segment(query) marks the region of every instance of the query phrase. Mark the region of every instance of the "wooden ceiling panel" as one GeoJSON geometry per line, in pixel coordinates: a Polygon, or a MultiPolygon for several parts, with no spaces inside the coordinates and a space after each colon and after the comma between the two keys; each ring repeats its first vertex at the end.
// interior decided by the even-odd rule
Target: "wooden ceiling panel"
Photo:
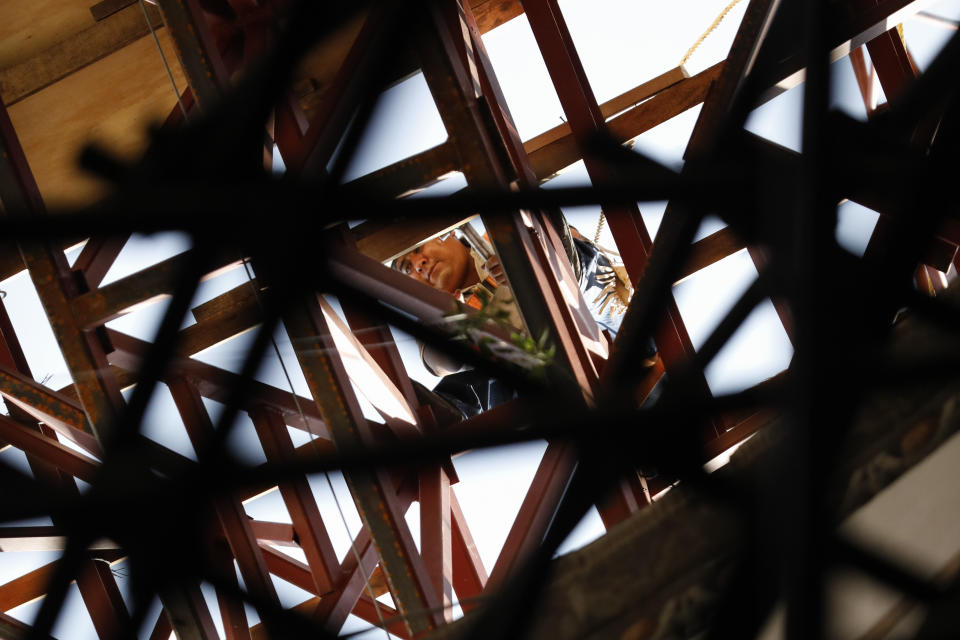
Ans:
{"type": "MultiPolygon", "coordinates": [[[[48,205],[83,204],[104,193],[104,185],[80,171],[76,165],[76,158],[86,141],[96,141],[123,158],[133,158],[145,149],[148,125],[162,121],[176,104],[175,96],[152,38],[148,36],[86,67],[10,107],[9,112],[41,191],[48,205]]],[[[186,84],[165,30],[157,32],[181,92],[186,84]]]]}
{"type": "Polygon", "coordinates": [[[34,56],[66,38],[94,25],[95,21],[90,11],[93,0],[4,0],[0,5],[0,68],[6,68],[34,56]]]}

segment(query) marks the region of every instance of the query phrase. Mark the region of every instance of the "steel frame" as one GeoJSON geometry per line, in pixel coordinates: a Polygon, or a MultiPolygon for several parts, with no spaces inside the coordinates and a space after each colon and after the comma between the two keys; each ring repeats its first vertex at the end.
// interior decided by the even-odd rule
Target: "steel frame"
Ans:
{"type": "MultiPolygon", "coordinates": [[[[898,307],[956,323],[957,311],[943,300],[940,272],[959,259],[949,171],[958,148],[957,36],[922,76],[888,19],[918,8],[905,0],[842,3],[752,0],[727,60],[693,77],[675,69],[603,105],[597,104],[556,0],[525,0],[523,6],[569,122],[528,142],[520,141],[480,35],[520,7],[458,0],[327,9],[311,3],[160,0],[191,88],[183,95],[189,118],[175,109],[142,163],[112,173],[117,191],[93,209],[48,215],[6,110],[0,108],[0,233],[17,240],[19,256],[2,256],[5,276],[28,269],[75,383],[57,392],[35,381],[0,300],[0,392],[11,413],[0,417],[0,441],[27,454],[33,478],[0,464],[2,521],[49,514],[54,526],[28,530],[0,527],[0,544],[63,545],[63,559],[0,586],[2,612],[45,595],[32,627],[0,614],[0,632],[9,637],[48,638],[74,580],[100,638],[126,638],[152,623],[151,637],[214,638],[213,619],[198,585],[214,584],[227,638],[334,637],[351,613],[405,638],[455,631],[462,638],[521,634],[530,622],[527,599],[544,588],[552,554],[587,510],[596,504],[608,529],[651,504],[651,494],[679,480],[735,506],[753,546],[740,555],[736,575],[708,629],[714,638],[754,635],[780,595],[787,604],[787,638],[812,638],[824,635],[823,578],[829,561],[818,549],[837,544],[826,469],[843,467],[834,454],[867,390],[880,383],[862,363],[885,339],[898,307]],[[395,273],[380,262],[476,213],[482,215],[531,335],[546,334],[558,349],[546,385],[451,341],[439,326],[451,308],[449,297],[395,273]],[[612,348],[584,314],[585,301],[564,299],[561,283],[573,277],[549,217],[559,204],[602,203],[637,292],[612,348]],[[453,487],[458,482],[452,456],[464,450],[537,438],[549,444],[494,568],[486,572],[453,487]],[[396,76],[396,64],[381,63],[399,49],[415,52],[450,138],[444,144],[352,182],[339,183],[380,90],[396,76]],[[445,424],[411,384],[390,331],[392,325],[516,385],[519,399],[456,425],[445,424]],[[773,296],[797,350],[789,371],[743,393],[712,397],[702,371],[758,302],[773,296]],[[696,353],[670,294],[672,284],[746,246],[762,275],[696,353]],[[361,13],[365,24],[346,55],[323,107],[309,119],[282,83],[312,43],[361,13]],[[803,153],[793,154],[743,132],[748,112],[791,84],[806,69],[803,153]],[[761,483],[731,486],[702,473],[702,463],[778,419],[784,442],[768,453],[781,466],[761,483]],[[699,103],[704,104],[680,174],[622,151],[620,144],[699,103]],[[308,476],[342,469],[363,524],[346,558],[337,558],[308,476]],[[132,231],[183,230],[193,237],[193,249],[106,286],[101,283],[132,231]],[[143,414],[158,383],[168,387],[198,456],[194,462],[141,435],[143,414]],[[832,235],[838,200],[847,196],[883,213],[863,261],[842,253],[832,235]],[[281,324],[290,337],[312,397],[306,398],[252,379],[281,324]],[[870,121],[858,124],[828,112],[828,61],[850,52],[870,121]],[[388,394],[411,412],[414,420],[364,418],[338,337],[376,375],[372,396],[388,394]],[[173,297],[152,344],[106,328],[106,322],[161,296],[173,297]],[[241,410],[251,417],[268,462],[253,468],[232,459],[224,446],[241,410]],[[258,272],[255,280],[190,309],[199,279],[247,262],[258,272]],[[251,329],[255,336],[240,373],[225,372],[191,356],[251,329]],[[274,488],[281,494],[292,524],[253,521],[242,502],[274,488]],[[537,184],[582,157],[594,186],[545,194],[537,184]],[[453,170],[463,171],[469,186],[464,196],[403,200],[453,170]],[[656,243],[645,230],[635,202],[652,194],[672,198],[656,243]],[[316,596],[291,610],[281,607],[272,576],[289,581],[316,596]],[[135,579],[132,603],[123,601],[108,564],[125,558],[135,579]],[[649,371],[634,364],[642,336],[654,334],[663,360],[649,371]],[[693,235],[707,208],[721,212],[729,227],[693,244],[693,235]],[[286,181],[271,179],[251,158],[269,168],[273,139],[289,162],[286,181]],[[870,75],[859,46],[865,45],[890,104],[874,111],[870,75]],[[403,516],[414,500],[421,506],[419,551],[403,516]],[[90,238],[73,268],[63,251],[79,234],[90,238]],[[347,322],[334,317],[321,293],[339,296],[347,322]],[[473,624],[448,626],[456,599],[473,624]],[[854,294],[837,285],[841,271],[864,283],[854,294]],[[308,431],[312,442],[295,448],[287,427],[308,431]],[[231,24],[232,37],[214,37],[212,16],[231,24]],[[165,609],[157,621],[143,619],[155,594],[165,609]],[[192,216],[163,213],[186,195],[192,216]],[[664,390],[653,406],[638,407],[659,380],[664,390]],[[349,231],[342,212],[346,207],[367,222],[349,231]],[[214,424],[203,397],[227,405],[214,424]],[[243,603],[254,606],[263,622],[250,627],[243,603]],[[283,546],[302,549],[306,563],[282,553],[283,546]],[[819,365],[828,353],[838,363],[832,374],[819,365]],[[649,482],[637,472],[653,468],[660,476],[649,482]],[[796,196],[778,222],[785,194],[796,196]],[[388,590],[395,607],[375,600],[388,590]],[[197,324],[178,329],[189,311],[197,324]],[[76,478],[93,486],[80,495],[76,478]],[[119,391],[136,384],[128,401],[119,391]]],[[[907,593],[923,595],[942,616],[941,592],[852,544],[842,558],[907,593]]],[[[95,149],[84,157],[91,168],[121,166],[95,149]]]]}

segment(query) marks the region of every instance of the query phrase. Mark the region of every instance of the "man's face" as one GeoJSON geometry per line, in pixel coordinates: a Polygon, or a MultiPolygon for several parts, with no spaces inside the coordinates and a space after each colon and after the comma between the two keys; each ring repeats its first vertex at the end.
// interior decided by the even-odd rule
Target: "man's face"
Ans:
{"type": "Polygon", "coordinates": [[[398,270],[434,288],[452,293],[461,288],[466,276],[470,258],[469,249],[462,244],[452,234],[443,239],[433,239],[399,258],[397,264],[398,270]]]}

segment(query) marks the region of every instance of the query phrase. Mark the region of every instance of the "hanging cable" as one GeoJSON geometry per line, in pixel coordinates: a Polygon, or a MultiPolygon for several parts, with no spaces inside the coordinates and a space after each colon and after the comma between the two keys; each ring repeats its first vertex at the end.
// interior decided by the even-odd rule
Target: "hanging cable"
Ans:
{"type": "Polygon", "coordinates": [[[681,66],[685,64],[697,49],[717,27],[731,10],[741,1],[739,0],[732,0],[721,12],[715,19],[709,27],[697,40],[689,49],[680,61],[681,66]]]}
{"type": "Polygon", "coordinates": [[[146,22],[152,36],[173,89],[178,104],[185,120],[187,117],[187,111],[182,101],[180,93],[177,86],[173,75],[153,26],[149,15],[145,5],[144,0],[139,0],[139,4],[142,10],[146,22]]]}
{"type": "MultiPolygon", "coordinates": [[[[386,622],[368,577],[363,569],[363,564],[361,556],[354,542],[354,538],[350,530],[344,511],[335,491],[328,471],[324,470],[323,474],[350,542],[350,548],[357,562],[358,569],[363,577],[366,590],[373,603],[380,625],[389,640],[390,635],[387,629],[386,622]]],[[[311,440],[311,444],[318,457],[321,453],[315,441],[320,436],[313,432],[312,426],[306,417],[293,384],[292,379],[282,357],[275,338],[271,336],[271,343],[280,365],[299,415],[306,428],[311,440]]],[[[255,283],[247,258],[243,258],[242,262],[249,282],[261,311],[265,311],[260,293],[255,283]]]]}

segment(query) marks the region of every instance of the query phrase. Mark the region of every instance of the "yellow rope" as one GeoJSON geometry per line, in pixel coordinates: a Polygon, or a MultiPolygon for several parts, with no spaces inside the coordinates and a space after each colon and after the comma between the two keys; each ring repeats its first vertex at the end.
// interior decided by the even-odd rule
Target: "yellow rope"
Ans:
{"type": "Polygon", "coordinates": [[[717,27],[731,10],[741,1],[739,0],[732,0],[716,18],[710,26],[697,40],[690,48],[680,61],[680,65],[684,65],[696,50],[717,27]]]}
{"type": "Polygon", "coordinates": [[[605,216],[601,208],[601,210],[594,239],[594,244],[599,246],[599,241],[602,229],[604,225],[605,220],[605,216]]]}

